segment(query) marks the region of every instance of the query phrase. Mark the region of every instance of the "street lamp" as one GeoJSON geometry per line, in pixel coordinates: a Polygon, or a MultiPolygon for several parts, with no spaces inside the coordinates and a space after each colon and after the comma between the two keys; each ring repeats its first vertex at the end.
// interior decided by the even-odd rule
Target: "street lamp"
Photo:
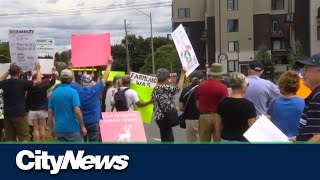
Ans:
{"type": "Polygon", "coordinates": [[[150,25],[151,37],[151,42],[152,58],[152,70],[154,76],[155,73],[155,67],[154,56],[154,52],[153,37],[153,32],[152,21],[152,17],[151,12],[148,14],[136,8],[132,8],[138,11],[148,17],[149,17],[150,21],[150,25]]]}

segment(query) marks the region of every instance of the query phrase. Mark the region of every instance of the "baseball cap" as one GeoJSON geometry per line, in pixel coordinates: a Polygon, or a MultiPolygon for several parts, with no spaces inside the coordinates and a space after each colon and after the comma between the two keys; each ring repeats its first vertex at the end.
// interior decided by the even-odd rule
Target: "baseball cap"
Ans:
{"type": "Polygon", "coordinates": [[[195,71],[190,75],[192,79],[197,79],[198,80],[203,78],[204,76],[204,74],[200,71],[197,70],[195,71]]]}
{"type": "Polygon", "coordinates": [[[69,69],[66,69],[62,70],[60,74],[61,74],[60,77],[63,78],[73,78],[73,74],[71,70],[69,69]]]}
{"type": "Polygon", "coordinates": [[[84,73],[81,77],[81,82],[86,83],[91,83],[92,81],[92,76],[88,74],[84,73]]]}
{"type": "Polygon", "coordinates": [[[263,66],[262,62],[258,60],[254,60],[249,63],[249,68],[255,71],[262,71],[264,69],[263,66]]]}
{"type": "Polygon", "coordinates": [[[298,65],[306,65],[320,67],[320,53],[319,53],[317,54],[316,54],[312,56],[311,57],[304,60],[300,60],[296,62],[298,65]]]}

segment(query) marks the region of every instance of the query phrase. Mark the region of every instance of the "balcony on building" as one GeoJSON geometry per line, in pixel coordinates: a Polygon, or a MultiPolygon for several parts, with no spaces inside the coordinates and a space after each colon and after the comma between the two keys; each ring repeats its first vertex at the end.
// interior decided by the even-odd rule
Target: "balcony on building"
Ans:
{"type": "Polygon", "coordinates": [[[285,37],[282,30],[278,30],[274,31],[271,31],[271,38],[274,39],[281,39],[285,38],[285,37]]]}
{"type": "Polygon", "coordinates": [[[272,45],[271,54],[273,57],[285,57],[289,55],[289,51],[288,42],[285,40],[284,39],[280,40],[275,39],[271,41],[272,45]]]}
{"type": "Polygon", "coordinates": [[[200,41],[207,42],[208,38],[207,35],[207,31],[205,30],[201,30],[200,39],[200,41]]]}
{"type": "Polygon", "coordinates": [[[294,13],[289,13],[285,14],[286,17],[285,18],[284,27],[285,29],[289,29],[290,27],[294,26],[294,13]]]}

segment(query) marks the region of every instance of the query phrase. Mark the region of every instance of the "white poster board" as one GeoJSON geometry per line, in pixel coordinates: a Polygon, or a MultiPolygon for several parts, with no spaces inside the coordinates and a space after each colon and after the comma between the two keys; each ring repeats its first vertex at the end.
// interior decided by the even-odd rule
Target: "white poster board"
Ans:
{"type": "Polygon", "coordinates": [[[189,76],[199,65],[199,63],[195,54],[194,50],[186,33],[185,30],[182,25],[178,25],[180,26],[171,34],[171,36],[174,42],[181,61],[182,65],[186,70],[186,75],[189,76]]]}
{"type": "Polygon", "coordinates": [[[54,57],[55,53],[54,44],[54,39],[50,38],[45,38],[41,39],[37,39],[37,45],[36,43],[38,58],[38,62],[40,63],[41,67],[41,73],[44,74],[52,74],[52,68],[54,65],[54,57]]]}
{"type": "Polygon", "coordinates": [[[262,115],[244,134],[244,137],[250,142],[290,142],[287,136],[270,121],[266,116],[262,115]]]}
{"type": "Polygon", "coordinates": [[[157,85],[158,79],[156,77],[150,76],[147,75],[134,72],[131,72],[130,75],[130,79],[131,79],[130,83],[144,86],[148,87],[153,88],[157,85]]]}
{"type": "Polygon", "coordinates": [[[2,63],[4,64],[0,64],[0,76],[1,76],[7,72],[8,72],[8,71],[10,67],[10,63],[2,63]]]}
{"type": "Polygon", "coordinates": [[[11,62],[16,64],[17,65],[24,71],[31,71],[35,69],[35,66],[38,61],[38,58],[36,50],[36,39],[35,30],[25,29],[12,29],[10,30],[9,31],[9,45],[11,58],[11,62]]]}

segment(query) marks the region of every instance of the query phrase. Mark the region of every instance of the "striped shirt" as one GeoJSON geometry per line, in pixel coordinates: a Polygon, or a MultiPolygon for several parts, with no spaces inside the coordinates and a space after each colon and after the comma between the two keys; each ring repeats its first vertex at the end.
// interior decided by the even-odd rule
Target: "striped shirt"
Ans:
{"type": "Polygon", "coordinates": [[[302,115],[300,119],[299,128],[297,137],[297,141],[307,141],[311,138],[312,138],[314,134],[320,134],[320,87],[319,87],[315,89],[314,90],[305,100],[305,107],[303,111],[302,115]]]}

